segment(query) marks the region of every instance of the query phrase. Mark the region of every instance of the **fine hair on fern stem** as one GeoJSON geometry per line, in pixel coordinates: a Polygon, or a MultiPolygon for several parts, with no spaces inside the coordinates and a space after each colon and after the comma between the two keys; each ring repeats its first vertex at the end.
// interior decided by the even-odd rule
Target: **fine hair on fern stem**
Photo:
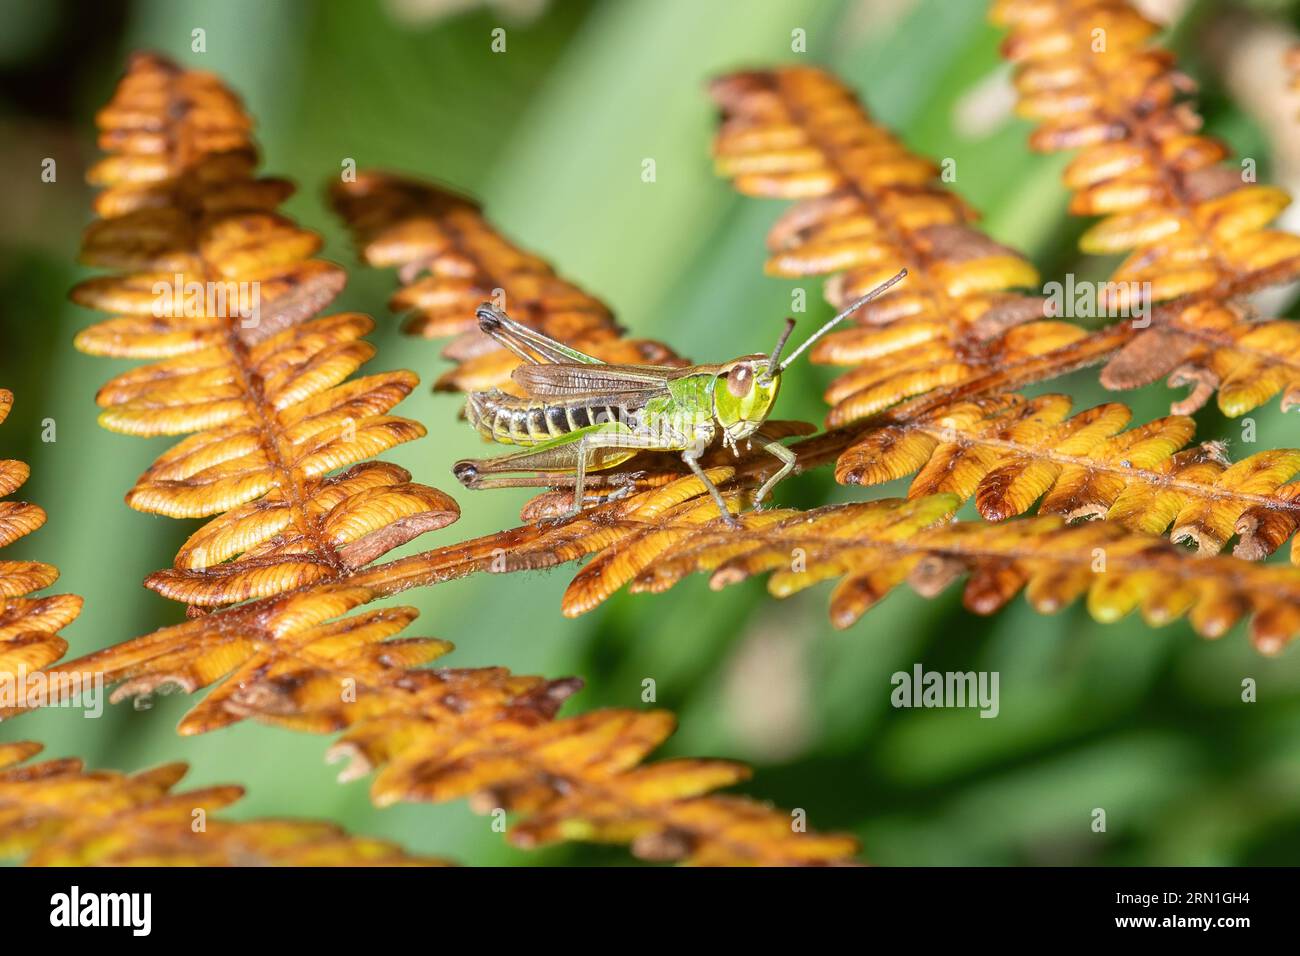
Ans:
{"type": "Polygon", "coordinates": [[[899,272],[844,308],[815,332],[778,365],[781,353],[792,332],[794,322],[790,319],[773,352],[765,373],[760,377],[760,381],[770,381],[773,374],[779,375],[788,367],[805,351],[842,321],[863,306],[882,295],[908,275],[907,268],[902,268],[899,272]]]}

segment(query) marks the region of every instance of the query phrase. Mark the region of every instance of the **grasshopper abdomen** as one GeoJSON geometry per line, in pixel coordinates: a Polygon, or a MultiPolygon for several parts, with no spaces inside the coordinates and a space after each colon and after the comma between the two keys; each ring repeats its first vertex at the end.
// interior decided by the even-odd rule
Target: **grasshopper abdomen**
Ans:
{"type": "Polygon", "coordinates": [[[607,422],[622,422],[631,427],[635,426],[636,410],[623,405],[589,397],[545,400],[517,397],[496,390],[488,392],[470,394],[465,414],[471,425],[490,441],[507,444],[530,445],[555,439],[579,430],[607,422]]]}

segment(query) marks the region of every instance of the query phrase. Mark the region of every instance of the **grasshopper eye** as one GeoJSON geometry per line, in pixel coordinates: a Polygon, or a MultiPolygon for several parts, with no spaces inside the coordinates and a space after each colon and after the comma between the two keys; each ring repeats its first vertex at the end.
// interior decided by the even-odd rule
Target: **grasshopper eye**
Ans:
{"type": "Polygon", "coordinates": [[[748,365],[738,365],[731,369],[727,376],[726,385],[730,394],[735,397],[742,398],[749,394],[753,385],[753,369],[748,365]]]}

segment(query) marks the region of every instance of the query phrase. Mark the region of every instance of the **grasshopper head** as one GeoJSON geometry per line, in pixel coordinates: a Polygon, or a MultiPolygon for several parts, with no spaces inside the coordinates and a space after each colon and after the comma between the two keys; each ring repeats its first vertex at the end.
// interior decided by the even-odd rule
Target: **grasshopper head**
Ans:
{"type": "Polygon", "coordinates": [[[721,367],[713,393],[715,418],[732,441],[739,441],[752,435],[766,419],[776,399],[780,382],[780,372],[769,374],[769,357],[764,355],[751,355],[736,359],[721,367]]]}
{"type": "Polygon", "coordinates": [[[720,367],[713,390],[714,414],[730,442],[746,439],[762,425],[775,401],[782,372],[806,350],[856,310],[887,291],[908,275],[905,268],[850,304],[822,326],[786,357],[782,356],[794,328],[794,318],[789,319],[771,355],[753,355],[741,357],[720,367]]]}

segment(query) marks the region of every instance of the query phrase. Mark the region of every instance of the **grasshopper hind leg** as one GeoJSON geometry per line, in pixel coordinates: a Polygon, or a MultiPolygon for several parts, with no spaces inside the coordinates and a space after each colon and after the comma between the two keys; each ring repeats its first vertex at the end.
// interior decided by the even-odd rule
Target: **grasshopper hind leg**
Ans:
{"type": "MultiPolygon", "coordinates": [[[[589,472],[612,468],[632,458],[640,448],[651,447],[630,432],[594,429],[575,439],[567,436],[494,458],[461,460],[453,466],[453,474],[466,488],[479,489],[514,487],[574,487],[573,504],[569,512],[555,520],[568,520],[582,511],[589,472]],[[537,474],[518,474],[522,472],[537,472],[537,474]]],[[[622,483],[625,489],[630,487],[625,479],[622,483]]]]}

